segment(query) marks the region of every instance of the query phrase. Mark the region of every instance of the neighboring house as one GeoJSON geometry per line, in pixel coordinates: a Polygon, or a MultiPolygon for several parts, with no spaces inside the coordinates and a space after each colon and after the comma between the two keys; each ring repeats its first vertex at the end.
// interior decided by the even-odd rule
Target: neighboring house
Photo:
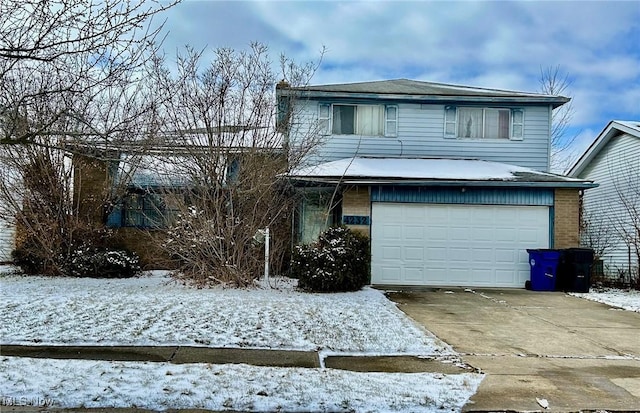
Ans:
{"type": "Polygon", "coordinates": [[[0,218],[0,264],[12,261],[11,260],[11,253],[14,247],[14,243],[15,229],[13,225],[0,218]]]}
{"type": "MultiPolygon", "coordinates": [[[[0,264],[12,261],[11,254],[15,246],[15,225],[2,217],[10,212],[4,207],[2,198],[0,195],[0,264]]],[[[4,165],[0,165],[0,179],[9,179],[9,175],[4,165]]]]}
{"type": "Polygon", "coordinates": [[[238,178],[243,160],[250,157],[255,164],[258,156],[278,157],[285,166],[286,158],[283,154],[281,134],[254,127],[229,127],[224,128],[220,141],[207,145],[213,139],[207,133],[199,131],[185,131],[165,136],[158,142],[137,146],[132,144],[115,149],[96,151],[95,147],[81,149],[77,147],[73,156],[74,180],[74,203],[78,209],[78,213],[88,221],[110,228],[112,233],[111,241],[114,245],[127,248],[137,253],[147,268],[165,268],[173,266],[172,260],[161,247],[166,231],[180,211],[175,206],[176,201],[188,197],[194,186],[192,181],[200,179],[203,169],[209,169],[207,178],[211,185],[222,185],[224,193],[227,183],[238,178]],[[111,191],[117,197],[107,209],[104,204],[106,191],[111,191]]]}
{"type": "Polygon", "coordinates": [[[637,277],[639,269],[638,257],[640,253],[640,121],[611,121],[571,168],[567,174],[573,177],[595,181],[599,186],[592,190],[584,192],[583,205],[587,225],[591,228],[584,228],[594,236],[589,242],[604,244],[606,248],[602,257],[607,275],[614,276],[631,273],[637,277]]]}
{"type": "Polygon", "coordinates": [[[289,143],[292,148],[303,146],[313,125],[322,139],[320,146],[306,158],[303,165],[292,170],[289,176],[306,195],[297,220],[298,240],[310,241],[329,224],[345,224],[370,236],[372,248],[371,283],[375,285],[522,287],[529,278],[528,248],[573,247],[579,245],[579,191],[595,186],[590,182],[549,173],[551,112],[570,100],[565,97],[432,83],[400,79],[384,81],[291,88],[281,83],[276,90],[279,108],[288,108],[291,116],[281,130],[289,130],[289,143]]]}

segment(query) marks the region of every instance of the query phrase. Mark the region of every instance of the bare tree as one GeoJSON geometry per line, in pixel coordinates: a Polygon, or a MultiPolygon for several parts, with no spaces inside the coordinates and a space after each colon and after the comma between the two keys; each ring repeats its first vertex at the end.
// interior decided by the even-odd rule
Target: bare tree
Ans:
{"type": "MultiPolygon", "coordinates": [[[[156,51],[162,24],[154,25],[153,20],[159,13],[175,4],[143,1],[53,0],[1,0],[0,5],[0,155],[2,162],[0,188],[0,204],[2,217],[16,223],[20,236],[19,243],[37,254],[44,271],[53,274],[60,273],[60,261],[77,240],[97,239],[103,236],[104,222],[105,206],[111,205],[118,195],[109,179],[111,162],[118,162],[120,148],[127,145],[143,148],[146,142],[153,139],[156,102],[151,101],[144,74],[145,63],[156,51]],[[70,155],[74,155],[74,161],[97,162],[103,178],[98,188],[83,188],[78,185],[81,170],[72,171],[70,155]],[[90,197],[81,195],[88,189],[93,190],[90,197]]],[[[124,188],[125,179],[118,182],[124,188]]]]}
{"type": "Polygon", "coordinates": [[[603,257],[607,251],[613,247],[615,243],[616,232],[613,223],[607,221],[593,214],[583,210],[581,214],[580,231],[581,245],[590,248],[594,250],[594,255],[596,259],[603,257]]]}
{"type": "Polygon", "coordinates": [[[87,103],[108,93],[112,86],[132,82],[141,75],[137,71],[155,49],[162,24],[153,26],[152,19],[175,3],[146,2],[142,0],[114,1],[81,0],[3,0],[0,4],[0,117],[4,134],[0,138],[0,143],[48,142],[43,136],[67,130],[70,125],[83,125],[91,129],[98,129],[100,125],[89,125],[83,109],[87,103]]]}
{"type": "Polygon", "coordinates": [[[287,145],[287,134],[291,128],[303,127],[296,123],[291,102],[275,102],[276,81],[283,79],[277,87],[305,86],[318,66],[313,64],[297,65],[282,55],[280,61],[281,74],[274,71],[265,45],[254,43],[248,50],[216,49],[213,61],[205,66],[198,51],[189,49],[177,58],[177,71],[169,70],[161,57],[156,59],[152,78],[160,97],[156,100],[166,102],[159,110],[162,120],[164,143],[167,149],[163,156],[165,167],[173,177],[183,177],[185,185],[178,191],[174,182],[161,192],[170,225],[162,245],[180,263],[179,272],[197,284],[218,283],[237,286],[249,285],[261,275],[264,265],[262,249],[254,245],[253,238],[258,229],[270,228],[273,238],[271,261],[277,266],[284,261],[290,249],[291,217],[297,201],[288,184],[281,176],[297,164],[312,147],[318,134],[311,128],[307,131],[308,141],[305,145],[297,144],[294,148],[287,145]]]}
{"type": "Polygon", "coordinates": [[[614,181],[614,185],[622,213],[615,221],[615,227],[619,236],[627,247],[628,251],[628,276],[631,284],[636,277],[636,283],[640,283],[640,172],[640,161],[637,159],[628,159],[628,163],[621,172],[616,175],[614,181]]]}
{"type": "MultiPolygon", "coordinates": [[[[569,151],[578,134],[569,134],[569,129],[575,110],[571,101],[553,110],[552,114],[551,137],[551,170],[564,171],[571,163],[572,159],[572,155],[569,151]]],[[[572,81],[567,73],[563,73],[560,66],[550,67],[540,68],[539,91],[544,94],[572,97],[569,93],[572,81]]]]}

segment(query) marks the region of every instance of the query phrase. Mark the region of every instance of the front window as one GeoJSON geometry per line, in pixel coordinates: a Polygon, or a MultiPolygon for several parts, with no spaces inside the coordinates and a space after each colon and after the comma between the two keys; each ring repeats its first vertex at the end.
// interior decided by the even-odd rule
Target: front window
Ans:
{"type": "Polygon", "coordinates": [[[171,218],[172,212],[166,203],[167,199],[160,194],[148,192],[144,192],[132,191],[127,194],[118,205],[116,205],[109,215],[107,221],[107,226],[112,228],[127,227],[144,228],[149,229],[166,228],[171,218]]]}
{"type": "Polygon", "coordinates": [[[454,137],[468,139],[501,139],[522,140],[523,135],[524,117],[523,109],[490,108],[474,107],[455,107],[449,106],[445,108],[445,122],[444,129],[445,137],[454,137]]]}
{"type": "Polygon", "coordinates": [[[389,136],[397,136],[398,110],[397,106],[391,105],[379,105],[327,104],[320,104],[319,109],[319,120],[321,128],[326,133],[337,135],[389,136]]]}
{"type": "Polygon", "coordinates": [[[502,139],[509,139],[510,110],[506,109],[478,108],[460,108],[458,118],[458,137],[469,138],[502,139]]]}

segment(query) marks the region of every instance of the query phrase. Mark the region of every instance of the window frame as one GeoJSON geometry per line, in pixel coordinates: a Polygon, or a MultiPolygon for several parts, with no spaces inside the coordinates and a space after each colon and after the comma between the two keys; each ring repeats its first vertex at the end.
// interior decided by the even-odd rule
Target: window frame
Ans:
{"type": "Polygon", "coordinates": [[[106,226],[110,228],[134,228],[151,230],[166,229],[168,226],[168,218],[172,211],[168,206],[161,192],[140,191],[139,189],[131,188],[114,207],[108,216],[106,226]]]}
{"type": "Polygon", "coordinates": [[[525,111],[524,108],[513,108],[498,106],[481,106],[459,105],[448,105],[444,107],[444,123],[443,127],[444,137],[449,139],[472,140],[482,140],[503,141],[507,140],[514,141],[520,141],[524,140],[525,111]],[[482,137],[472,138],[468,138],[463,136],[459,136],[458,125],[459,109],[482,109],[482,137]],[[507,138],[493,137],[486,137],[486,128],[487,110],[505,111],[509,111],[509,130],[507,138]],[[516,113],[520,117],[519,121],[516,121],[516,113]],[[516,127],[520,128],[516,133],[516,127]]]}
{"type": "Polygon", "coordinates": [[[354,103],[348,102],[330,103],[320,102],[318,105],[318,121],[320,133],[324,135],[383,137],[398,137],[399,113],[399,107],[395,104],[367,103],[354,103]],[[374,135],[362,135],[357,132],[358,128],[357,113],[359,106],[367,106],[380,108],[382,117],[380,128],[380,134],[374,135]],[[350,106],[354,107],[354,134],[333,133],[334,106],[350,106]],[[394,109],[394,115],[390,116],[391,109],[394,109]]]}

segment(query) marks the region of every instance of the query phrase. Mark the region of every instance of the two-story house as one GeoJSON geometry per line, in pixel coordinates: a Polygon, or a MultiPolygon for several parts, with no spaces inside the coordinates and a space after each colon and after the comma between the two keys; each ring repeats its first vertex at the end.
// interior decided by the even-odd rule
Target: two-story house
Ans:
{"type": "Polygon", "coordinates": [[[290,88],[281,83],[276,92],[280,108],[289,108],[286,128],[291,149],[306,145],[310,130],[316,129],[319,145],[288,175],[305,195],[297,220],[298,238],[301,242],[311,241],[327,224],[345,224],[370,236],[372,248],[371,284],[379,285],[523,287],[530,274],[527,249],[572,247],[579,245],[579,191],[595,186],[590,182],[549,173],[551,111],[569,101],[564,97],[398,79],[385,81],[290,88]]]}

